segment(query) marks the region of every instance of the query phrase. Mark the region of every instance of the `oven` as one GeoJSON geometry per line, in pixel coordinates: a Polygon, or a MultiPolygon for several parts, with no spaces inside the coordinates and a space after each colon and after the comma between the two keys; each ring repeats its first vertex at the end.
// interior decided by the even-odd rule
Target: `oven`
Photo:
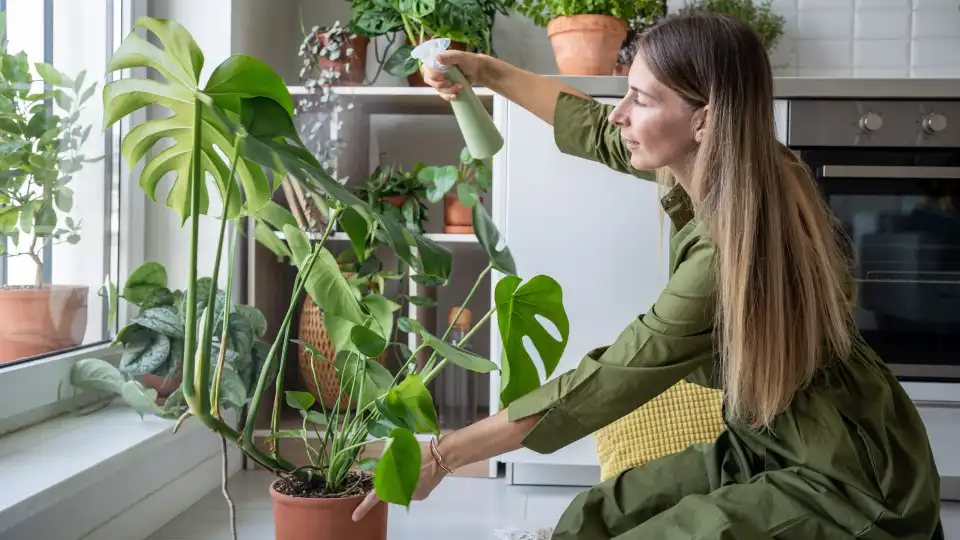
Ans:
{"type": "Polygon", "coordinates": [[[960,381],[960,100],[923,99],[871,100],[841,99],[798,99],[789,101],[785,144],[799,154],[815,175],[822,192],[845,231],[858,289],[856,301],[856,322],[864,339],[887,363],[901,380],[960,381]]]}

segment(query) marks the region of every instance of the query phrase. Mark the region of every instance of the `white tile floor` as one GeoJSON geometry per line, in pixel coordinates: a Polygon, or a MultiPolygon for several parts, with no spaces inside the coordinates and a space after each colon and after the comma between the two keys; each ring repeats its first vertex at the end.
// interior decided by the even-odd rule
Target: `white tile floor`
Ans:
{"type": "MultiPolygon", "coordinates": [[[[494,530],[508,528],[534,529],[554,524],[570,501],[581,489],[573,488],[507,486],[503,479],[483,479],[451,477],[445,480],[426,501],[413,503],[409,512],[398,506],[390,509],[388,539],[393,540],[429,540],[454,538],[458,540],[495,540],[494,530]]],[[[231,482],[230,489],[237,507],[239,540],[268,540],[273,538],[272,510],[267,488],[273,478],[270,473],[247,471],[239,473],[231,482]]],[[[216,490],[155,533],[149,540],[230,540],[228,510],[220,492],[216,490]]],[[[947,540],[960,540],[960,502],[944,503],[943,518],[947,540]]]]}

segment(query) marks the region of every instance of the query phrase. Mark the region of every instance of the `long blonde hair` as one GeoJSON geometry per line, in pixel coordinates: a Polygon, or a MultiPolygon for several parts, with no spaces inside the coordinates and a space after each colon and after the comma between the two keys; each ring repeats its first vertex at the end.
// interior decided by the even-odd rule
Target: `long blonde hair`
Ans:
{"type": "Polygon", "coordinates": [[[851,347],[851,302],[845,293],[844,278],[849,266],[840,243],[841,232],[807,167],[795,154],[778,142],[775,134],[773,84],[770,62],[760,39],[750,27],[729,16],[714,14],[674,15],[638,37],[635,50],[660,82],[675,91],[694,109],[707,107],[705,136],[692,159],[691,196],[697,216],[706,221],[717,243],[718,310],[716,324],[725,400],[729,417],[757,428],[770,428],[774,419],[811,380],[829,357],[846,358],[851,347]]]}

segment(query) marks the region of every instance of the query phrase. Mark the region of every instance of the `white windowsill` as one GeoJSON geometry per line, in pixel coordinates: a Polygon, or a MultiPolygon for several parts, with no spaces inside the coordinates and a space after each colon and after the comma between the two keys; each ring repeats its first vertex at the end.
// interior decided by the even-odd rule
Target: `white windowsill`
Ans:
{"type": "Polygon", "coordinates": [[[137,462],[149,462],[149,452],[172,437],[180,437],[191,431],[203,428],[199,422],[185,422],[176,436],[171,432],[175,422],[154,417],[141,417],[118,399],[109,407],[86,416],[65,416],[49,420],[0,438],[0,476],[3,480],[3,488],[0,492],[0,532],[34,515],[55,505],[62,500],[120,469],[137,462]]]}

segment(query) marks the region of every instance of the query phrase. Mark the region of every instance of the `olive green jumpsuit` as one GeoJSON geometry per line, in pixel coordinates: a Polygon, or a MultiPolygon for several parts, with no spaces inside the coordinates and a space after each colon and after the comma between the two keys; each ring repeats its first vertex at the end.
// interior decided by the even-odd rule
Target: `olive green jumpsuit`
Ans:
{"type": "MultiPolygon", "coordinates": [[[[554,530],[554,539],[667,539],[810,540],[814,539],[931,540],[939,528],[939,479],[925,428],[910,398],[880,358],[857,335],[850,358],[831,360],[809,387],[798,394],[788,409],[777,417],[771,431],[762,432],[726,420],[726,429],[712,445],[699,445],[625,472],[580,494],[565,512],[554,530]]],[[[715,305],[715,276],[712,264],[717,249],[706,226],[693,213],[686,193],[677,185],[661,202],[671,221],[670,280],[652,308],[631,323],[611,345],[589,352],[577,367],[508,405],[508,419],[515,420],[538,413],[544,415],[522,443],[526,448],[547,454],[588,435],[626,415],[682,379],[704,386],[719,388],[714,372],[715,344],[712,333],[715,305]]],[[[556,103],[555,138],[561,152],[600,162],[620,172],[650,177],[633,169],[618,129],[606,120],[613,107],[563,92],[556,103]]]]}

